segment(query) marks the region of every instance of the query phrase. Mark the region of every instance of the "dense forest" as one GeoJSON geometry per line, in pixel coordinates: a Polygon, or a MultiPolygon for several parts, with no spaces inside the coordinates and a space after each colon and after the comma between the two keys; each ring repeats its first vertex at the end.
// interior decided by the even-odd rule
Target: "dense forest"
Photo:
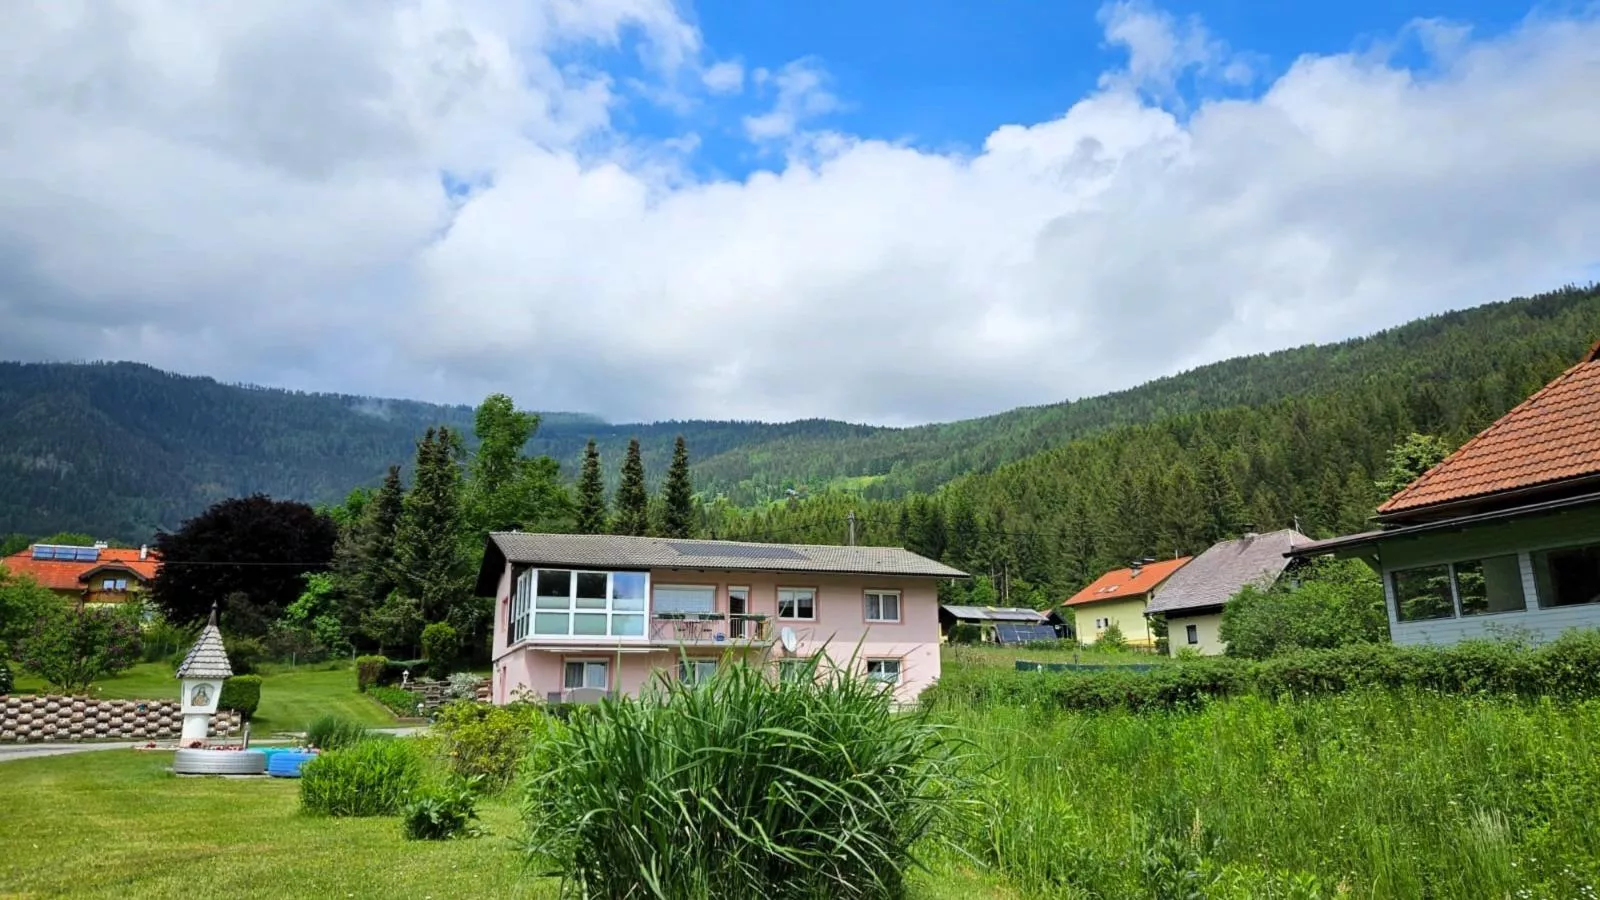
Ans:
{"type": "MultiPolygon", "coordinates": [[[[678,434],[688,441],[704,531],[772,540],[844,540],[851,510],[862,542],[902,542],[978,571],[1009,575],[1010,583],[1065,589],[1136,555],[1162,556],[1197,550],[1221,534],[1299,524],[1309,534],[1327,534],[1360,526],[1378,498],[1372,484],[1391,445],[1415,430],[1460,442],[1571,363],[1600,333],[1600,288],[1592,285],[1430,317],[1365,338],[1224,361],[1114,394],[949,424],[895,430],[820,420],[776,424],[696,421],[616,426],[582,414],[545,414],[526,452],[556,458],[568,483],[576,481],[585,442],[596,440],[607,485],[614,488],[625,447],[636,436],[652,485],[666,469],[678,434]]],[[[329,503],[357,486],[377,486],[390,464],[410,461],[419,435],[432,424],[470,434],[471,408],[226,385],[128,363],[89,365],[0,363],[0,531],[36,534],[69,529],[137,543],[224,498],[255,493],[329,503]]]]}

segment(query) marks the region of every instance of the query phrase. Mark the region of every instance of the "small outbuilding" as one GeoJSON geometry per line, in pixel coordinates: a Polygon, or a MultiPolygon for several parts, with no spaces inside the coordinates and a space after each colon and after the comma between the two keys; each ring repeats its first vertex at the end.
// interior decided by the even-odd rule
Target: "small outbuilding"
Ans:
{"type": "Polygon", "coordinates": [[[941,605],[939,615],[941,633],[947,640],[957,624],[969,624],[979,628],[982,641],[1000,643],[1022,643],[1057,639],[1060,635],[1045,614],[1031,609],[1010,607],[986,607],[955,605],[941,605]]]}

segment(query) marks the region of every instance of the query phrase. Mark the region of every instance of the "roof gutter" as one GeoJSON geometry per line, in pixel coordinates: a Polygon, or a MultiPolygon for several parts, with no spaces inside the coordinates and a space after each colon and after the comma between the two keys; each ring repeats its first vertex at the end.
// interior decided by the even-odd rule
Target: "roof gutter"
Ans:
{"type": "Polygon", "coordinates": [[[1373,546],[1397,538],[1409,537],[1438,532],[1459,530],[1476,525],[1493,523],[1531,515],[1562,512],[1600,502],[1600,491],[1573,497],[1454,518],[1325,540],[1290,549],[1284,556],[1292,558],[1307,558],[1358,547],[1373,546]]]}

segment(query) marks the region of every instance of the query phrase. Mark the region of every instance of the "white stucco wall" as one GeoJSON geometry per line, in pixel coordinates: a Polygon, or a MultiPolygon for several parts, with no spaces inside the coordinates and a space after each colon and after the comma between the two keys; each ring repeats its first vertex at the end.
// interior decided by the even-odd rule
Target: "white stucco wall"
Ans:
{"type": "Polygon", "coordinates": [[[1220,636],[1221,612],[1215,612],[1203,615],[1167,616],[1169,655],[1176,656],[1182,649],[1189,649],[1204,655],[1221,655],[1227,646],[1220,636]],[[1186,635],[1188,625],[1195,625],[1197,630],[1198,644],[1188,644],[1186,635]]]}

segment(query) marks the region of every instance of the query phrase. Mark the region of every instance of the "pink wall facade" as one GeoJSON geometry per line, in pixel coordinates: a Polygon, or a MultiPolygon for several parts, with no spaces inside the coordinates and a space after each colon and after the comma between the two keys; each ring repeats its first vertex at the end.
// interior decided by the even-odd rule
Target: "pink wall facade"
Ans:
{"type": "Polygon", "coordinates": [[[707,586],[716,588],[716,611],[727,613],[729,587],[749,590],[749,613],[766,615],[772,641],[770,648],[699,644],[680,646],[671,641],[602,639],[614,650],[602,653],[593,642],[578,650],[559,640],[530,638],[508,648],[506,642],[513,569],[509,565],[500,582],[495,602],[493,694],[495,702],[506,703],[525,691],[540,700],[563,688],[563,663],[575,659],[606,659],[609,664],[610,689],[635,695],[656,676],[675,677],[680,654],[709,659],[731,653],[758,660],[765,654],[771,661],[789,657],[776,639],[781,627],[791,628],[797,637],[796,658],[824,653],[832,663],[865,674],[868,660],[899,660],[900,678],[894,689],[898,702],[909,703],[940,676],[937,580],[922,578],[660,569],[650,571],[652,589],[658,585],[707,586]],[[778,619],[777,599],[779,588],[808,588],[816,591],[816,613],[810,620],[778,619]],[[901,600],[898,622],[867,621],[866,594],[872,591],[898,591],[901,600]]]}

